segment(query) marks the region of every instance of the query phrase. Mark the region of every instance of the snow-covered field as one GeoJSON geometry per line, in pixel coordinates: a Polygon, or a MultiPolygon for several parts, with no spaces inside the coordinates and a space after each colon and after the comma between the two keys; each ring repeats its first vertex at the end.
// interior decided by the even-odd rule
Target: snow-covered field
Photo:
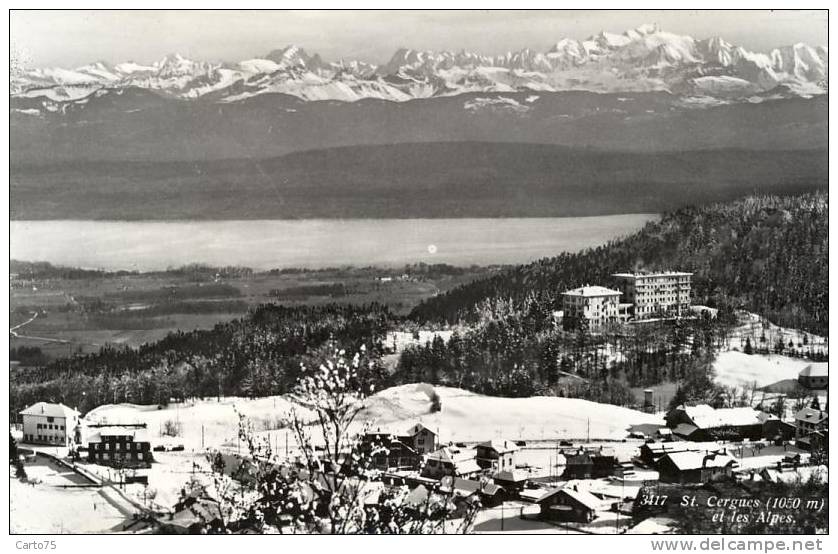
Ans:
{"type": "Polygon", "coordinates": [[[75,474],[46,461],[42,458],[38,458],[38,463],[25,465],[28,477],[38,483],[34,485],[26,484],[11,476],[9,481],[10,503],[10,530],[14,533],[42,534],[47,533],[99,533],[120,531],[127,517],[101,494],[98,488],[71,488],[80,481],[75,474]]]}
{"type": "Polygon", "coordinates": [[[418,421],[435,432],[438,428],[442,442],[465,442],[504,438],[530,440],[553,439],[609,439],[618,440],[626,437],[628,426],[645,423],[662,424],[661,417],[625,408],[577,399],[552,397],[507,398],[485,396],[461,389],[420,384],[408,384],[384,390],[370,399],[362,416],[374,426],[386,430],[403,431],[418,421]],[[430,389],[440,396],[441,412],[430,414],[430,389]]]}
{"type": "Polygon", "coordinates": [[[718,354],[713,366],[716,374],[716,381],[723,385],[742,388],[756,382],[758,387],[769,385],[785,379],[792,379],[796,380],[800,371],[812,362],[808,360],[773,354],[769,355],[750,355],[735,351],[725,351],[718,354]]]}
{"type": "Polygon", "coordinates": [[[714,366],[717,382],[726,386],[746,387],[756,382],[758,387],[769,385],[785,379],[797,379],[799,372],[812,362],[805,359],[776,354],[744,354],[744,349],[749,338],[754,349],[767,347],[773,350],[775,344],[781,340],[786,349],[791,341],[793,348],[802,351],[820,351],[828,355],[828,340],[822,337],[795,329],[780,327],[755,314],[745,312],[740,316],[743,323],[733,330],[727,349],[718,353],[714,366]]]}

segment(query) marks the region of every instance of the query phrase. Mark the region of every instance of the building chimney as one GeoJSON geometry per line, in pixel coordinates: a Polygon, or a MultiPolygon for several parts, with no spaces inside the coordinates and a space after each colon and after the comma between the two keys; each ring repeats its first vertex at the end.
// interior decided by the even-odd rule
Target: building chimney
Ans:
{"type": "Polygon", "coordinates": [[[651,389],[645,389],[644,392],[644,407],[654,406],[653,399],[653,390],[651,389]]]}

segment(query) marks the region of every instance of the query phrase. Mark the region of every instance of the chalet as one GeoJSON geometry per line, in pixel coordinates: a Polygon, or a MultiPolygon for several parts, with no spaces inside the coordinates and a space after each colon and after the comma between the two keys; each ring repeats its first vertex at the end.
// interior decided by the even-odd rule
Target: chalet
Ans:
{"type": "Polygon", "coordinates": [[[828,447],[828,412],[812,408],[804,408],[795,415],[795,445],[806,450],[816,450],[828,447]]]}
{"type": "Polygon", "coordinates": [[[475,458],[482,469],[491,469],[495,471],[511,470],[515,468],[515,454],[519,447],[514,442],[507,440],[498,440],[494,439],[474,446],[476,453],[475,458]]]}
{"type": "Polygon", "coordinates": [[[548,491],[537,500],[540,510],[540,517],[544,519],[561,521],[590,522],[595,519],[597,510],[603,505],[601,500],[588,492],[575,490],[571,488],[559,488],[548,491]]]}
{"type": "Polygon", "coordinates": [[[525,488],[529,478],[528,474],[522,471],[514,470],[506,470],[498,472],[493,475],[493,481],[500,486],[510,494],[517,494],[525,488]]]}
{"type": "Polygon", "coordinates": [[[399,436],[399,440],[413,449],[420,456],[430,453],[437,450],[437,434],[424,426],[419,422],[407,430],[404,435],[399,436]]]}
{"type": "Polygon", "coordinates": [[[480,474],[483,470],[477,462],[472,451],[461,451],[455,447],[444,447],[427,455],[421,470],[421,477],[439,480],[446,476],[461,477],[465,477],[480,474]]]}
{"type": "Polygon", "coordinates": [[[601,446],[597,449],[589,450],[593,464],[593,478],[605,477],[613,475],[618,465],[618,461],[616,453],[613,448],[605,448],[601,446]]]}
{"type": "Polygon", "coordinates": [[[362,439],[360,449],[370,457],[373,467],[382,470],[396,470],[417,469],[421,461],[421,455],[411,446],[404,442],[404,437],[400,437],[386,433],[367,433],[362,439]]]}
{"type": "Polygon", "coordinates": [[[108,425],[98,427],[94,433],[86,439],[88,446],[88,461],[95,464],[125,467],[148,467],[153,460],[150,442],[147,437],[146,429],[132,426],[108,425]]]}
{"type": "Polygon", "coordinates": [[[828,412],[807,407],[800,410],[795,416],[796,438],[798,439],[806,437],[813,433],[828,428],[828,412]]]}
{"type": "Polygon", "coordinates": [[[680,406],[671,410],[666,416],[667,426],[673,430],[673,434],[682,439],[693,441],[732,440],[741,440],[747,438],[753,440],[760,440],[763,435],[764,414],[750,407],[715,409],[707,404],[694,406],[680,406]]]}
{"type": "Polygon", "coordinates": [[[593,461],[591,455],[583,449],[579,449],[576,453],[565,453],[566,465],[562,477],[566,479],[590,479],[593,475],[593,461]]]}
{"type": "Polygon", "coordinates": [[[688,452],[713,452],[724,450],[718,443],[713,442],[672,441],[674,442],[651,442],[643,444],[640,448],[640,456],[642,461],[648,465],[654,465],[664,456],[669,453],[688,452]]]}
{"type": "Polygon", "coordinates": [[[813,478],[824,483],[828,483],[828,468],[824,465],[812,466],[790,467],[779,464],[779,467],[769,468],[763,468],[759,475],[764,481],[776,483],[793,483],[806,482],[813,478]]]}
{"type": "Polygon", "coordinates": [[[734,470],[738,464],[734,458],[726,454],[691,452],[669,453],[658,461],[657,466],[661,480],[678,483],[706,483],[720,476],[731,476],[734,470]]]}
{"type": "Polygon", "coordinates": [[[56,404],[44,402],[39,402],[20,412],[22,417],[23,439],[24,443],[41,444],[65,447],[69,447],[76,444],[79,427],[79,412],[60,403],[56,404]]]}
{"type": "Polygon", "coordinates": [[[474,498],[479,499],[484,506],[495,506],[502,502],[506,499],[506,494],[503,488],[496,484],[488,481],[481,481],[470,479],[466,479],[455,477],[444,477],[438,490],[446,494],[450,494],[456,498],[474,498]]]}
{"type": "Polygon", "coordinates": [[[808,389],[826,389],[828,386],[828,363],[823,362],[819,363],[812,363],[799,372],[798,381],[800,385],[808,389]]]}

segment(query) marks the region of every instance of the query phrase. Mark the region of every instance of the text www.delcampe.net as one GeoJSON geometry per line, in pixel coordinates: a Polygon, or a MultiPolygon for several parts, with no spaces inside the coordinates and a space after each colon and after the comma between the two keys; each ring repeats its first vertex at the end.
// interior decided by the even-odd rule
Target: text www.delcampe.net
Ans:
{"type": "Polygon", "coordinates": [[[766,553],[784,551],[796,551],[803,552],[823,550],[822,539],[806,540],[783,540],[757,539],[753,540],[724,538],[712,539],[707,538],[699,541],[686,539],[670,540],[651,540],[652,551],[728,551],[759,552],[766,553]]]}

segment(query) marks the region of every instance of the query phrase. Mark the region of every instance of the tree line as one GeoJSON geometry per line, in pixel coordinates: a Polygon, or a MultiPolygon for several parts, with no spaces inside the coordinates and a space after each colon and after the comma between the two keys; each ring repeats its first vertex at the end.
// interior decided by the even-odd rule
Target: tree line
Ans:
{"type": "MultiPolygon", "coordinates": [[[[254,397],[282,394],[290,391],[298,379],[300,367],[331,339],[356,350],[363,345],[374,359],[379,359],[385,334],[393,317],[387,308],[376,304],[360,306],[330,304],[322,306],[295,306],[261,305],[243,318],[220,324],[209,330],[180,331],[170,334],[162,340],[135,348],[107,345],[95,353],[59,359],[40,367],[12,368],[10,378],[10,407],[13,414],[35,402],[43,400],[63,403],[84,412],[103,404],[127,402],[141,404],[165,404],[172,400],[230,395],[254,397]]],[[[365,379],[377,384],[387,378],[384,369],[378,363],[366,369],[365,379]]]]}

